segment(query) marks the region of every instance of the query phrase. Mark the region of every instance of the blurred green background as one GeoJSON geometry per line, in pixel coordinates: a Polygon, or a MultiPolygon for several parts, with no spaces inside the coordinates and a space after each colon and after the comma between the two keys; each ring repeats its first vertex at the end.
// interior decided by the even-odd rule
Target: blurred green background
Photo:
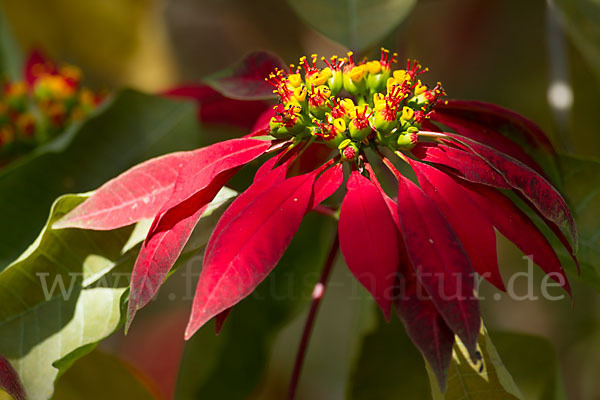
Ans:
{"type": "MultiPolygon", "coordinates": [[[[382,2],[395,13],[390,22],[385,8],[354,25],[358,28],[350,33],[340,29],[347,23],[346,6],[351,0],[326,2],[323,10],[319,1],[243,0],[47,0],[0,0],[0,6],[23,50],[40,47],[56,59],[78,64],[93,87],[111,89],[130,87],[153,93],[187,82],[196,82],[236,61],[253,49],[268,49],[292,64],[303,54],[344,54],[352,43],[361,55],[376,56],[381,45],[399,53],[399,61],[414,57],[431,70],[423,79],[431,83],[441,80],[450,98],[484,100],[510,108],[541,124],[560,151],[591,159],[600,159],[600,2],[596,0],[529,1],[515,0],[431,0],[382,2]]],[[[424,365],[400,329],[378,333],[392,340],[397,333],[396,358],[392,360],[374,345],[361,353],[361,337],[372,331],[377,323],[359,289],[354,288],[344,268],[339,264],[318,319],[300,388],[299,399],[342,399],[346,391],[361,399],[398,398],[425,398],[429,395],[424,365]],[[391,387],[360,394],[353,385],[365,370],[376,371],[383,369],[391,387]],[[406,386],[412,395],[393,390],[402,383],[406,386]]],[[[494,300],[495,291],[487,284],[482,287],[484,320],[500,354],[518,384],[528,385],[527,371],[519,370],[523,364],[559,369],[568,399],[594,400],[600,398],[600,297],[596,289],[571,274],[575,301],[536,301],[494,300]],[[539,366],[526,362],[537,355],[527,353],[528,343],[510,339],[498,330],[541,335],[555,346],[557,363],[554,367],[552,355],[539,366]]],[[[127,338],[118,333],[102,345],[107,351],[120,354],[144,374],[154,379],[156,396],[168,399],[176,383],[177,360],[183,345],[182,332],[190,302],[170,300],[168,294],[183,291],[186,283],[176,274],[161,291],[158,300],[140,314],[127,338]],[[156,365],[158,359],[167,360],[163,366],[156,365]]],[[[268,373],[256,380],[259,384],[253,398],[283,398],[305,311],[299,310],[291,324],[269,339],[275,341],[274,351],[267,352],[269,359],[268,373]]],[[[600,248],[598,179],[587,181],[590,208],[584,222],[590,243],[600,248]]],[[[501,268],[504,276],[526,269],[527,263],[513,245],[500,239],[501,268]]],[[[184,374],[194,367],[188,362],[179,374],[178,398],[187,398],[195,384],[184,374]]],[[[541,399],[560,399],[554,390],[545,390],[556,383],[548,381],[529,391],[541,399]]],[[[229,385],[246,378],[240,371],[232,370],[229,385]]],[[[195,360],[201,360],[211,349],[197,348],[195,360]]],[[[209,393],[206,383],[198,384],[198,393],[209,393]]],[[[535,283],[539,283],[544,276],[536,270],[535,283]]],[[[77,398],[65,395],[64,389],[56,398],[77,398]]],[[[364,1],[370,7],[378,1],[364,1]]],[[[211,339],[209,347],[220,345],[211,339]]],[[[557,182],[565,188],[570,182],[557,182]]],[[[591,170],[592,178],[600,172],[591,170]]]]}

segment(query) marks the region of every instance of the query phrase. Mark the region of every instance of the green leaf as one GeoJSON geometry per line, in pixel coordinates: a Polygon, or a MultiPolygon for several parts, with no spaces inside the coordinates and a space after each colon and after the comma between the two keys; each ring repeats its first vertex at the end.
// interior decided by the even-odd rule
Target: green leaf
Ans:
{"type": "Polygon", "coordinates": [[[584,0],[555,0],[548,3],[554,6],[561,18],[562,25],[570,36],[574,44],[584,56],[596,74],[600,83],[600,3],[596,1],[584,0]]]}
{"type": "Polygon", "coordinates": [[[47,211],[55,198],[64,193],[89,191],[134,165],[151,157],[177,150],[187,150],[195,147],[198,141],[195,105],[127,90],[116,95],[97,110],[90,119],[69,129],[60,137],[0,171],[0,216],[4,227],[11,227],[0,232],[0,271],[30,244],[43,225],[47,211]]]}
{"type": "Polygon", "coordinates": [[[79,348],[97,342],[112,333],[118,327],[121,317],[121,296],[125,292],[128,282],[126,277],[106,287],[96,287],[88,286],[97,278],[116,266],[128,263],[130,268],[135,257],[123,251],[129,240],[140,242],[144,237],[143,231],[132,237],[136,229],[130,227],[108,232],[98,232],[75,230],[54,231],[47,228],[55,221],[84,200],[87,195],[66,195],[57,200],[52,209],[48,223],[36,241],[19,260],[7,267],[0,275],[0,353],[5,354],[21,378],[30,399],[48,399],[52,393],[53,382],[59,372],[52,364],[79,348]]]}
{"type": "Polygon", "coordinates": [[[350,380],[349,399],[356,400],[413,398],[425,400],[431,398],[431,393],[424,365],[424,360],[407,335],[401,321],[393,315],[391,322],[386,323],[380,315],[378,329],[366,337],[363,343],[362,350],[350,380]]]}
{"type": "Polygon", "coordinates": [[[432,370],[427,366],[433,400],[457,400],[461,399],[480,400],[502,400],[525,399],[519,390],[510,374],[503,364],[483,324],[477,344],[477,350],[481,355],[481,359],[474,362],[470,359],[468,351],[457,336],[453,350],[453,357],[449,369],[446,392],[442,393],[438,387],[437,380],[432,370]]]}
{"type": "Polygon", "coordinates": [[[559,366],[553,345],[547,340],[538,336],[509,332],[493,332],[494,342],[498,350],[502,355],[502,361],[511,372],[517,385],[521,390],[525,399],[532,400],[559,400],[566,399],[562,380],[559,373],[559,366]]]}
{"type": "MultiPolygon", "coordinates": [[[[122,322],[130,274],[142,241],[147,234],[151,221],[142,221],[136,225],[111,231],[94,231],[75,229],[53,230],[49,228],[53,223],[86,199],[90,194],[78,195],[65,195],[55,202],[46,225],[36,241],[19,259],[0,273],[0,353],[7,357],[21,378],[30,399],[48,399],[52,393],[54,380],[77,359],[91,351],[98,342],[114,332],[122,322]]],[[[185,259],[205,245],[217,219],[236,192],[224,188],[217,196],[194,230],[192,237],[181,258],[185,259]]]]}
{"type": "Polygon", "coordinates": [[[95,350],[86,356],[78,360],[71,369],[58,379],[53,399],[57,400],[84,399],[90,400],[121,399],[156,399],[155,394],[143,379],[141,373],[115,356],[99,350],[95,350]]]}
{"type": "MultiPolygon", "coordinates": [[[[581,268],[581,279],[600,291],[600,164],[599,160],[585,159],[567,155],[560,155],[560,162],[563,184],[563,191],[570,205],[575,217],[580,239],[577,255],[581,268]]],[[[566,251],[559,243],[554,246],[559,252],[564,265],[574,271],[574,265],[566,251]]]]}
{"type": "Polygon", "coordinates": [[[416,3],[416,0],[288,0],[288,4],[306,23],[329,38],[338,42],[355,51],[361,51],[381,40],[406,18],[416,3]]]}
{"type": "Polygon", "coordinates": [[[2,82],[4,77],[13,80],[19,80],[23,79],[22,73],[23,63],[23,58],[19,47],[15,39],[12,34],[9,24],[1,9],[0,10],[0,82],[2,82]]]}
{"type": "Polygon", "coordinates": [[[234,307],[220,334],[215,336],[213,323],[208,324],[198,331],[186,345],[178,378],[176,399],[203,398],[244,399],[255,391],[263,375],[269,354],[277,332],[310,301],[310,294],[317,280],[335,229],[335,221],[322,215],[310,214],[305,219],[301,227],[281,261],[270,275],[250,296],[234,307]],[[305,251],[309,243],[311,250],[305,251]]]}

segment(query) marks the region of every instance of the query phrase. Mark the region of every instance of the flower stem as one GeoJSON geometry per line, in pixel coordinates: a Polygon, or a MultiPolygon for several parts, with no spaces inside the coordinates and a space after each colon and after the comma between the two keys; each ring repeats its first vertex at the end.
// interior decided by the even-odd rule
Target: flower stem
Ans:
{"type": "Polygon", "coordinates": [[[313,289],[312,298],[312,303],[304,327],[295,362],[288,390],[287,400],[294,400],[296,395],[297,387],[302,369],[310,337],[318,309],[321,301],[338,252],[339,246],[339,237],[337,233],[336,234],[323,268],[320,279],[313,289]]]}
{"type": "Polygon", "coordinates": [[[338,211],[326,206],[322,205],[317,205],[317,206],[313,208],[313,211],[318,213],[335,219],[339,219],[339,216],[338,211]]]}

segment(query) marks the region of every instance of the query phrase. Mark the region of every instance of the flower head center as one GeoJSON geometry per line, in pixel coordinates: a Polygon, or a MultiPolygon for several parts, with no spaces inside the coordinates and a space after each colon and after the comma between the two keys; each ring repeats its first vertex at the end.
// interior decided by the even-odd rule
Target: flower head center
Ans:
{"type": "Polygon", "coordinates": [[[437,102],[445,93],[439,82],[432,90],[420,80],[420,76],[429,70],[416,61],[408,60],[405,69],[391,70],[397,55],[383,48],[379,59],[356,62],[352,51],[345,57],[321,58],[322,66],[317,65],[318,56],[314,54],[308,59],[302,56],[297,67],[291,65],[289,73],[282,70],[274,71],[267,80],[274,86],[280,102],[270,125],[272,135],[280,139],[309,140],[325,143],[339,149],[342,160],[354,161],[364,146],[384,146],[395,150],[407,150],[416,144],[418,138],[416,134],[425,120],[430,117],[437,102]]]}

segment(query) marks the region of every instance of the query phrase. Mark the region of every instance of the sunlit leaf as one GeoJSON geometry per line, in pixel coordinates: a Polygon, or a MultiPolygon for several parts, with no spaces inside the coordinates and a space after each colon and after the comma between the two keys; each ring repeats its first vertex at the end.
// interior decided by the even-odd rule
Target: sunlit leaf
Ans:
{"type": "Polygon", "coordinates": [[[344,45],[353,50],[360,51],[380,41],[407,17],[417,0],[333,0],[329,1],[321,0],[288,0],[288,5],[310,26],[332,39],[344,45]]]}
{"type": "MultiPolygon", "coordinates": [[[[110,231],[90,231],[75,229],[51,230],[49,226],[86,199],[89,195],[65,195],[56,201],[47,224],[34,244],[15,262],[0,273],[0,353],[7,357],[21,378],[30,399],[46,399],[51,395],[55,378],[78,358],[92,350],[96,343],[112,333],[124,319],[124,295],[129,284],[129,276],[139,249],[139,243],[145,238],[151,221],[147,220],[132,226],[110,231]]],[[[196,253],[208,241],[208,235],[232,194],[231,190],[226,190],[205,214],[197,226],[183,254],[183,259],[196,253]]]]}
{"type": "Polygon", "coordinates": [[[81,125],[74,126],[54,141],[40,148],[28,156],[12,164],[0,171],[0,217],[5,228],[0,234],[0,270],[20,254],[33,240],[43,225],[48,210],[54,199],[64,193],[92,190],[132,166],[151,157],[172,151],[194,148],[197,142],[197,132],[194,105],[130,91],[123,91],[96,111],[92,117],[81,125]]]}
{"type": "Polygon", "coordinates": [[[462,342],[457,337],[453,352],[453,358],[449,369],[446,393],[441,392],[430,368],[426,368],[429,374],[433,400],[457,400],[461,399],[482,400],[525,400],[510,374],[503,364],[484,326],[482,326],[477,345],[477,350],[481,357],[477,362],[472,361],[467,350],[462,342]]]}

